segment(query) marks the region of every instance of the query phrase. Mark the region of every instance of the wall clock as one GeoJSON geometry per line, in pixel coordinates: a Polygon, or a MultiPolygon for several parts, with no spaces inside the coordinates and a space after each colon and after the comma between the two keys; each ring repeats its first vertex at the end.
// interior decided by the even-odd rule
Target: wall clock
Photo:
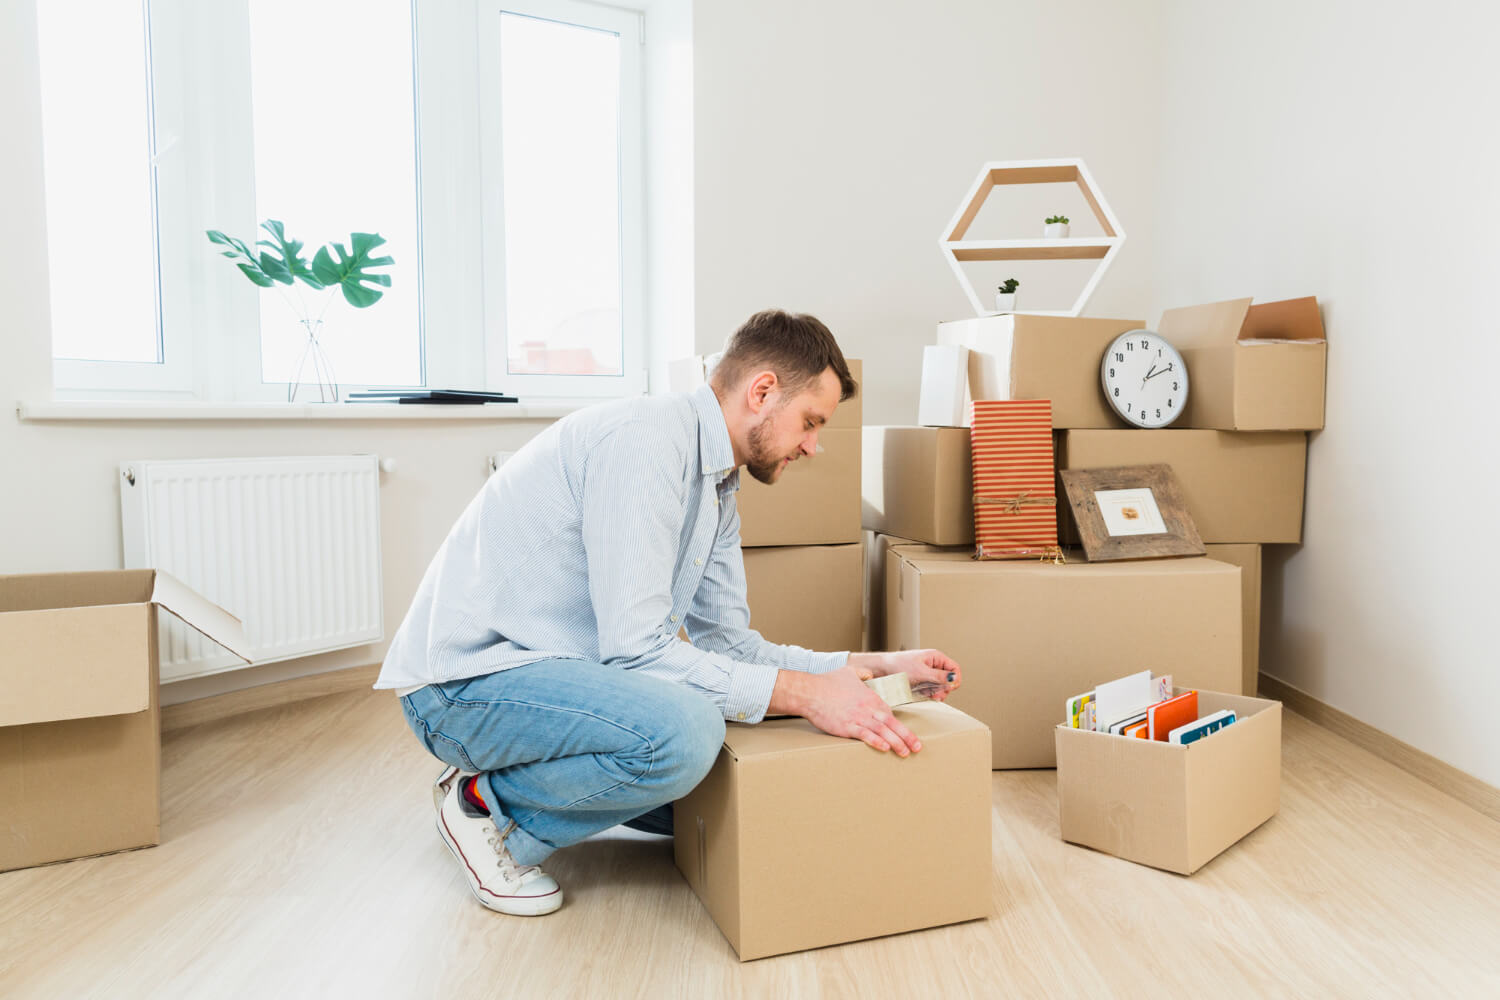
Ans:
{"type": "Polygon", "coordinates": [[[1106,399],[1120,417],[1138,427],[1152,429],[1168,426],[1181,414],[1189,389],[1187,369],[1181,355],[1167,340],[1151,330],[1139,329],[1120,334],[1108,347],[1101,361],[1100,376],[1106,399]]]}

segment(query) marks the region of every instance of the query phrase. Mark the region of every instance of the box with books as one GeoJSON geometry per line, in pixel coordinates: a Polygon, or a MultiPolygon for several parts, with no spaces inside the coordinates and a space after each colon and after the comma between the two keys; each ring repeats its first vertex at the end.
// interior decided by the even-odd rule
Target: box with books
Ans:
{"type": "Polygon", "coordinates": [[[1190,875],[1273,816],[1279,809],[1281,705],[1274,701],[1175,686],[1173,676],[1155,676],[1147,669],[1102,683],[1091,690],[1069,696],[1059,706],[1062,717],[1055,730],[1060,832],[1063,840],[1153,867],[1190,875]]]}

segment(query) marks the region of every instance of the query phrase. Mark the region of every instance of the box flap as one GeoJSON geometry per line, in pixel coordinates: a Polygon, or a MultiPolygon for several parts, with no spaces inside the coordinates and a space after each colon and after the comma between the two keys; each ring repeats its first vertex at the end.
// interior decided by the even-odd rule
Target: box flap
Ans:
{"type": "Polygon", "coordinates": [[[152,672],[149,666],[152,642],[150,607],[143,603],[73,608],[60,608],[0,614],[0,727],[42,723],[142,712],[150,707],[152,672]]]}
{"type": "Polygon", "coordinates": [[[1252,299],[1248,297],[1215,303],[1164,310],[1156,331],[1178,349],[1223,346],[1230,346],[1238,340],[1245,323],[1252,299]]]}
{"type": "Polygon", "coordinates": [[[163,607],[189,626],[230,651],[248,664],[253,662],[250,647],[245,637],[241,620],[197,593],[180,581],[163,571],[156,570],[151,602],[163,607]]]}
{"type": "Polygon", "coordinates": [[[1260,304],[1250,307],[1239,336],[1241,343],[1325,343],[1325,332],[1315,296],[1260,304]]]}

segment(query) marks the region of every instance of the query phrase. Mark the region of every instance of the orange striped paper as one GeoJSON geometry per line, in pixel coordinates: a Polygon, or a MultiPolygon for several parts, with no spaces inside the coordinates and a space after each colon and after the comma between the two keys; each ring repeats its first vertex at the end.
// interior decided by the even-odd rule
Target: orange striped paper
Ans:
{"type": "Polygon", "coordinates": [[[1054,553],[1058,546],[1054,456],[1050,400],[973,401],[971,438],[977,559],[1023,558],[1054,553]]]}

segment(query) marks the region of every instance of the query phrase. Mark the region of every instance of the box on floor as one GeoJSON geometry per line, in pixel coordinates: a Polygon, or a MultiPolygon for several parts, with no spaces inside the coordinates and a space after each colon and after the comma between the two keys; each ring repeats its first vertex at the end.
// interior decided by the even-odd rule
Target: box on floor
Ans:
{"type": "Polygon", "coordinates": [[[1077,317],[1008,314],[940,323],[937,332],[938,345],[968,347],[968,391],[963,410],[965,424],[970,423],[968,402],[975,400],[1012,400],[1049,399],[1054,428],[1115,428],[1127,426],[1108,405],[1100,385],[1099,367],[1106,348],[1120,333],[1145,327],[1144,321],[1077,317]]]}
{"type": "Polygon", "coordinates": [[[887,553],[887,642],[893,649],[938,648],[963,666],[963,684],[949,701],[992,729],[993,768],[1044,768],[1055,766],[1054,728],[1067,697],[1091,690],[1098,684],[1141,669],[1172,675],[1178,684],[1199,689],[1237,691],[1242,681],[1241,569],[1206,557],[1088,564],[1074,551],[1066,565],[1029,561],[976,561],[963,553],[893,546],[887,553]]]}
{"type": "Polygon", "coordinates": [[[163,608],[249,662],[239,620],[163,572],[132,570],[0,576],[0,828],[0,871],[160,843],[160,741],[157,608],[163,608]]]}
{"type": "Polygon", "coordinates": [[[970,430],[966,428],[899,426],[872,426],[863,428],[862,525],[868,529],[934,545],[972,545],[975,537],[970,430]]]}
{"type": "Polygon", "coordinates": [[[803,719],[773,719],[754,726],[728,725],[722,751],[707,778],[674,806],[674,862],[741,959],[746,960],[989,916],[992,870],[989,733],[981,723],[946,705],[928,702],[902,707],[896,713],[924,744],[921,751],[905,759],[820,732],[803,719]],[[906,878],[893,873],[913,856],[912,845],[931,845],[936,864],[916,864],[906,878]]]}
{"type": "Polygon", "coordinates": [[[864,543],[743,549],[750,614],[750,626],[771,642],[801,646],[818,651],[860,651],[863,647],[864,543]]]}
{"type": "Polygon", "coordinates": [[[1272,817],[1279,810],[1281,706],[1278,702],[1199,690],[1200,717],[1222,709],[1234,709],[1238,721],[1210,736],[1186,746],[1074,729],[1059,724],[1055,729],[1060,832],[1062,839],[1142,864],[1190,875],[1272,817]]]}
{"type": "Polygon", "coordinates": [[[1252,696],[1258,692],[1261,605],[1262,550],[1259,544],[1205,544],[1207,558],[1241,567],[1242,645],[1243,649],[1241,681],[1237,691],[1252,696]]]}
{"type": "Polygon", "coordinates": [[[1324,422],[1327,343],[1316,298],[1310,297],[1255,305],[1248,298],[1164,311],[1157,331],[1180,351],[1190,379],[1190,391],[1178,427],[1249,431],[1323,429],[1324,422]]]}
{"type": "MultiPolygon", "coordinates": [[[[1061,433],[1057,455],[1058,469],[1088,469],[1163,463],[1171,466],[1189,512],[1204,543],[1296,543],[1301,541],[1307,446],[1306,432],[1237,432],[1165,429],[1159,430],[1069,430],[1061,433]]],[[[1065,544],[1077,537],[1069,504],[1059,503],[1060,535],[1065,544]]]]}

